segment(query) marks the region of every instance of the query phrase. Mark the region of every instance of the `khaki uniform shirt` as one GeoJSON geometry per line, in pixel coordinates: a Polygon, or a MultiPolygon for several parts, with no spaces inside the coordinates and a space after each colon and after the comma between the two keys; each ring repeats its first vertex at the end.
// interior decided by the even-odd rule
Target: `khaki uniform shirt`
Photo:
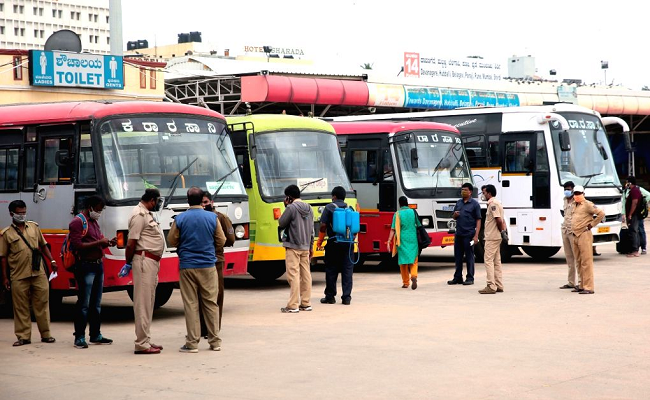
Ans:
{"type": "Polygon", "coordinates": [[[601,222],[605,216],[604,210],[595,207],[591,201],[585,200],[581,203],[575,203],[575,207],[572,218],[571,227],[571,231],[575,236],[579,236],[589,230],[587,225],[595,226],[601,222]]]}
{"type": "MultiPolygon", "coordinates": [[[[15,225],[10,226],[0,231],[1,238],[0,241],[0,256],[7,258],[11,280],[19,280],[46,274],[42,264],[38,271],[32,271],[32,252],[14,229],[15,225]]],[[[28,221],[25,224],[25,229],[22,233],[25,238],[33,249],[38,249],[47,244],[36,222],[28,221]]]]}
{"type": "Polygon", "coordinates": [[[491,198],[487,204],[487,210],[485,226],[484,231],[485,240],[501,240],[500,228],[497,223],[496,219],[497,217],[503,219],[504,217],[503,208],[501,203],[495,198],[491,198]]]}
{"type": "Polygon", "coordinates": [[[153,215],[141,202],[134,207],[128,225],[129,232],[128,239],[137,240],[135,251],[146,251],[159,256],[163,255],[164,247],[164,238],[162,230],[159,223],[155,220],[153,215]]]}
{"type": "Polygon", "coordinates": [[[561,230],[563,234],[571,234],[572,219],[576,204],[572,197],[568,198],[564,197],[564,204],[563,208],[564,214],[564,218],[563,222],[561,226],[561,230]]]}

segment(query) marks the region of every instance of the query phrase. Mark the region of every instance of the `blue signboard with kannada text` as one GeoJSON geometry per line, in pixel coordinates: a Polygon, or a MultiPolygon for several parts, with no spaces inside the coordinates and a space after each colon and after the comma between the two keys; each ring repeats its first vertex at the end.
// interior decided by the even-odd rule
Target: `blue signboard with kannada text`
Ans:
{"type": "Polygon", "coordinates": [[[514,93],[446,88],[413,86],[405,86],[405,96],[404,107],[410,108],[433,109],[452,109],[464,107],[479,107],[483,106],[504,107],[516,107],[520,105],[519,99],[518,95],[514,93]]]}
{"type": "Polygon", "coordinates": [[[123,60],[122,56],[86,54],[66,52],[31,50],[29,56],[30,85],[35,86],[64,87],[76,87],[106,89],[124,89],[124,83],[123,60]]]}

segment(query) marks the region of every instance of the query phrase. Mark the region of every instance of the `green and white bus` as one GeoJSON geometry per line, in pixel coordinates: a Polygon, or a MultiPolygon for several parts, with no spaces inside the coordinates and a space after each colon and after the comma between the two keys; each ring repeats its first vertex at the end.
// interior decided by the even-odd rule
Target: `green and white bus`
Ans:
{"type": "MultiPolygon", "coordinates": [[[[301,199],[312,205],[314,212],[315,235],[318,236],[319,220],[324,207],[331,201],[331,192],[334,187],[341,186],[347,190],[346,203],[351,207],[357,208],[356,197],[342,162],[336,134],[330,124],[317,119],[285,115],[247,115],[227,118],[237,160],[249,198],[250,220],[250,244],[248,262],[248,272],[257,279],[275,280],[285,272],[285,253],[280,238],[278,220],[284,210],[284,189],[289,185],[294,184],[300,187],[302,192],[301,199]]],[[[323,252],[314,248],[314,257],[323,257],[323,252]]]]}

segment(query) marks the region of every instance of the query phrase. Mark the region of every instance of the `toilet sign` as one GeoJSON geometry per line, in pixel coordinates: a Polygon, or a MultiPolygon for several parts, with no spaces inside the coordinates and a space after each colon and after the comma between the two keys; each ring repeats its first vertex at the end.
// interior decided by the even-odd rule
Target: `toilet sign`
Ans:
{"type": "Polygon", "coordinates": [[[122,56],[86,54],[65,52],[30,50],[29,59],[30,85],[35,86],[64,87],[78,87],[104,89],[124,89],[123,60],[122,56]]]}

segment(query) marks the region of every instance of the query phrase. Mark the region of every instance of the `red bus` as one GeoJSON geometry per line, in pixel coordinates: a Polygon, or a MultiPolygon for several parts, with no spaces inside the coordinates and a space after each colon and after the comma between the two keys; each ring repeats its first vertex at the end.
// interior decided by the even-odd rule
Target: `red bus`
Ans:
{"type": "Polygon", "coordinates": [[[356,192],[361,212],[361,231],[359,235],[359,250],[363,256],[374,253],[387,254],[385,243],[388,237],[394,213],[399,209],[397,199],[401,196],[407,196],[410,207],[416,209],[432,240],[431,246],[445,246],[454,244],[454,235],[448,231],[456,228],[452,216],[455,203],[460,197],[460,188],[463,183],[472,181],[472,176],[459,132],[455,127],[445,124],[426,122],[359,121],[355,122],[331,122],[338,136],[343,160],[349,177],[356,192]]]}
{"type": "MultiPolygon", "coordinates": [[[[104,291],[128,290],[132,296],[132,275],[122,278],[118,277],[119,270],[124,265],[128,218],[146,188],[158,187],[164,199],[164,207],[156,214],[166,235],[175,215],[188,209],[186,190],[191,186],[198,186],[213,193],[217,210],[231,217],[238,238],[234,247],[226,249],[225,274],[246,274],[247,265],[249,213],[247,196],[242,183],[224,117],[208,109],[171,103],[136,101],[88,101],[0,106],[0,203],[7,205],[13,200],[22,199],[27,205],[29,219],[39,224],[57,259],[70,222],[81,209],[85,197],[98,193],[106,200],[106,207],[99,221],[105,237],[118,237],[118,247],[106,249],[104,265],[104,291]]],[[[174,248],[166,247],[161,263],[155,306],[162,306],[170,297],[179,280],[178,259],[174,248]]],[[[60,268],[57,278],[51,281],[51,304],[56,307],[63,296],[76,294],[77,285],[72,274],[60,268]]],[[[0,214],[0,226],[7,226],[12,222],[7,211],[0,214]]]]}

